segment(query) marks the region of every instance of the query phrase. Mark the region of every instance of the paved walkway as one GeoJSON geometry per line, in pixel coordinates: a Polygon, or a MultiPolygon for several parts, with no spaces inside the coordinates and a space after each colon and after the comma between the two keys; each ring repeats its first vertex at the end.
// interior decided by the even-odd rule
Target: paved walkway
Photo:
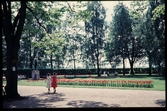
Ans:
{"type": "Polygon", "coordinates": [[[104,107],[102,108],[109,107],[165,107],[166,103],[165,95],[165,91],[154,91],[134,90],[130,90],[110,89],[105,89],[85,88],[74,88],[58,87],[57,89],[57,93],[55,94],[52,93],[48,94],[47,92],[47,88],[46,88],[42,86],[18,86],[18,91],[21,96],[28,97],[27,99],[11,101],[12,102],[6,101],[3,102],[3,108],[75,108],[80,107],[78,108],[88,107],[86,108],[93,107],[95,108],[100,107],[104,107]]]}

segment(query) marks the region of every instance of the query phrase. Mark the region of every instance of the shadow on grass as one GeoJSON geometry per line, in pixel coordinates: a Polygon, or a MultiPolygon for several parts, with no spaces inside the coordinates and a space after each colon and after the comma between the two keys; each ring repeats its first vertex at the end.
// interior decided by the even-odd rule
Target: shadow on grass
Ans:
{"type": "Polygon", "coordinates": [[[71,106],[74,107],[78,107],[83,108],[81,107],[87,108],[89,108],[92,107],[90,108],[97,107],[95,108],[100,107],[98,108],[102,107],[100,108],[107,107],[120,107],[120,105],[118,104],[113,104],[109,105],[102,102],[88,101],[80,100],[76,100],[78,101],[71,101],[66,104],[71,107],[71,106]]]}
{"type": "Polygon", "coordinates": [[[4,101],[3,103],[3,107],[4,109],[9,108],[56,108],[52,106],[52,103],[63,101],[65,101],[65,98],[61,98],[65,95],[61,93],[43,93],[41,94],[37,94],[29,96],[23,97],[21,97],[25,99],[16,100],[4,101]]]}
{"type": "Polygon", "coordinates": [[[158,100],[157,100],[154,102],[160,106],[165,106],[166,104],[166,100],[160,99],[158,100]]]}

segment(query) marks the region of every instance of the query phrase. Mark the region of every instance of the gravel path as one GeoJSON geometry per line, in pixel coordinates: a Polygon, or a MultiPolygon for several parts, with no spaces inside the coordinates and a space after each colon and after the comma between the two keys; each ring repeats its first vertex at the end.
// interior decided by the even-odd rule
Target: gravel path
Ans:
{"type": "Polygon", "coordinates": [[[80,107],[78,108],[88,107],[86,108],[93,107],[95,108],[100,107],[150,107],[165,107],[166,103],[165,95],[165,91],[153,91],[135,90],[131,90],[111,89],[105,89],[85,88],[73,88],[61,87],[57,87],[57,93],[55,94],[52,93],[48,94],[47,92],[47,88],[46,88],[42,86],[18,86],[18,91],[21,96],[28,97],[27,99],[11,101],[4,101],[3,104],[3,108],[73,108],[80,107]]]}

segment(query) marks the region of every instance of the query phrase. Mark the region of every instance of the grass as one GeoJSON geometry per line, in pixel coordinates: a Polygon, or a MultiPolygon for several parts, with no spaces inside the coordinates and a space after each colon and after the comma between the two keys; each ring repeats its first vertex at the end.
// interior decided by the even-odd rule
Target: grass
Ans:
{"type": "MultiPolygon", "coordinates": [[[[132,76],[128,75],[124,77],[112,78],[96,78],[98,77],[91,78],[70,78],[70,77],[67,79],[93,79],[98,80],[96,79],[101,80],[151,80],[155,81],[153,83],[154,87],[152,88],[140,88],[124,87],[111,87],[95,86],[80,86],[64,85],[60,85],[57,87],[68,87],[79,88],[77,87],[82,88],[102,88],[117,89],[132,90],[150,90],[163,91],[167,90],[164,88],[166,87],[165,84],[165,78],[163,77],[158,76],[154,75],[152,76],[144,75],[140,75],[132,76]]],[[[44,80],[34,81],[29,81],[29,82],[26,80],[18,80],[18,85],[31,86],[44,86],[45,88],[45,84],[44,80]]],[[[5,80],[4,83],[5,85],[5,80]]]]}

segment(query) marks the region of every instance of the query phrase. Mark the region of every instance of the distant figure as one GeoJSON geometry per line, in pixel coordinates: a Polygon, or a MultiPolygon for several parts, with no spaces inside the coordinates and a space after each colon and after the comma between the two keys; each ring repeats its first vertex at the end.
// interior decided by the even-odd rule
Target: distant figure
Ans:
{"type": "Polygon", "coordinates": [[[102,70],[99,71],[100,77],[102,73],[102,70]]]}
{"type": "Polygon", "coordinates": [[[51,83],[51,87],[53,87],[53,91],[55,91],[52,93],[56,93],[57,81],[57,76],[55,75],[57,75],[54,71],[53,73],[51,83]]]}
{"type": "Polygon", "coordinates": [[[35,70],[34,76],[34,80],[37,80],[37,74],[35,70]]]}
{"type": "Polygon", "coordinates": [[[50,73],[47,73],[45,81],[46,85],[46,88],[48,88],[48,93],[50,93],[51,82],[51,78],[52,78],[50,73]]]}
{"type": "Polygon", "coordinates": [[[106,72],[104,70],[103,75],[106,75],[106,72]]]}
{"type": "Polygon", "coordinates": [[[35,77],[35,70],[33,70],[32,73],[32,78],[34,81],[35,77]]]}
{"type": "Polygon", "coordinates": [[[40,74],[39,70],[36,70],[37,77],[36,78],[38,81],[40,78],[40,74]]]}
{"type": "Polygon", "coordinates": [[[108,70],[107,75],[108,76],[110,76],[110,72],[108,70]]]}
{"type": "Polygon", "coordinates": [[[114,75],[117,76],[118,76],[118,72],[115,72],[114,75]]]}

